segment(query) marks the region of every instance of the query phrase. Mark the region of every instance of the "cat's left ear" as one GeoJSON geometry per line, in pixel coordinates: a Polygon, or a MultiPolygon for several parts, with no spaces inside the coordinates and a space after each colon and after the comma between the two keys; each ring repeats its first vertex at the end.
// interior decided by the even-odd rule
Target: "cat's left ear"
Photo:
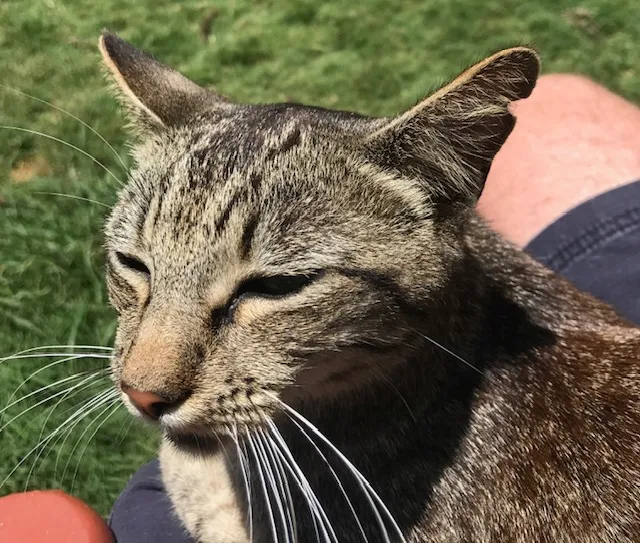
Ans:
{"type": "Polygon", "coordinates": [[[99,47],[105,64],[116,85],[124,105],[133,117],[133,123],[139,128],[143,125],[155,128],[184,125],[198,112],[215,107],[225,100],[218,95],[201,87],[171,68],[159,62],[146,52],[139,50],[121,38],[108,32],[103,32],[99,41],[99,47]]]}
{"type": "Polygon", "coordinates": [[[433,196],[449,200],[463,200],[473,202],[480,196],[493,159],[514,127],[515,120],[508,107],[511,102],[529,96],[535,85],[539,70],[539,58],[534,50],[522,46],[499,52],[468,69],[454,80],[408,111],[398,117],[378,122],[373,132],[368,135],[365,142],[367,158],[378,166],[399,176],[420,179],[433,196]]]}

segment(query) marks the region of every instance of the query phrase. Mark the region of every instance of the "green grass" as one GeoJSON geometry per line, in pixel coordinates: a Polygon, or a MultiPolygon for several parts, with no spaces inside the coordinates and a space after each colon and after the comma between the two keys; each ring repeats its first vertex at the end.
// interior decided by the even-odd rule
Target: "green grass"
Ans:
{"type": "MultiPolygon", "coordinates": [[[[299,101],[374,114],[390,114],[401,110],[469,63],[503,46],[533,42],[542,52],[545,72],[566,71],[587,74],[633,101],[640,101],[640,68],[637,61],[640,38],[640,12],[632,1],[612,0],[512,2],[507,0],[325,1],[309,0],[203,1],[115,0],[100,3],[89,0],[6,0],[0,4],[0,82],[49,101],[76,114],[102,133],[125,158],[127,149],[121,117],[101,74],[96,44],[100,30],[105,27],[150,50],[191,77],[241,101],[299,101]],[[202,37],[202,20],[211,18],[209,39],[202,37]]],[[[115,328],[114,313],[108,306],[102,276],[101,228],[106,208],[81,201],[39,194],[43,192],[65,193],[110,204],[115,201],[117,183],[84,155],[53,141],[27,133],[0,129],[0,355],[44,344],[111,344],[115,328]],[[40,160],[42,175],[21,183],[11,180],[20,162],[40,160]]],[[[127,433],[128,417],[119,412],[89,441],[93,428],[80,423],[64,446],[52,446],[39,458],[29,480],[29,488],[61,487],[71,490],[105,515],[132,471],[152,455],[158,437],[137,425],[127,433]]],[[[47,106],[0,88],[0,123],[45,132],[84,149],[122,178],[126,175],[106,145],[76,121],[47,106]]],[[[36,407],[0,432],[0,482],[46,434],[69,415],[68,409],[84,395],[62,403],[41,431],[51,404],[36,407]]],[[[47,360],[31,359],[0,363],[0,406],[5,405],[14,389],[47,360]]],[[[78,371],[100,367],[99,361],[85,359],[43,371],[28,382],[17,397],[78,371]]],[[[10,476],[0,490],[0,495],[25,488],[35,454],[10,476]]],[[[0,427],[23,408],[35,405],[35,395],[0,416],[0,427]]]]}

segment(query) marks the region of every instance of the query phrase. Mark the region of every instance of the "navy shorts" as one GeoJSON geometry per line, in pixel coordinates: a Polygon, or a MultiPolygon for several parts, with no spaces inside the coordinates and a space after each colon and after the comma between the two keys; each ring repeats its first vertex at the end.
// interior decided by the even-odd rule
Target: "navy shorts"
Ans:
{"type": "MultiPolygon", "coordinates": [[[[580,288],[613,305],[621,315],[640,324],[640,180],[601,195],[573,209],[548,227],[529,243],[526,250],[541,262],[567,278],[580,288]]],[[[109,521],[118,543],[194,543],[172,512],[170,503],[162,485],[157,460],[140,468],[116,502],[109,521]]]]}

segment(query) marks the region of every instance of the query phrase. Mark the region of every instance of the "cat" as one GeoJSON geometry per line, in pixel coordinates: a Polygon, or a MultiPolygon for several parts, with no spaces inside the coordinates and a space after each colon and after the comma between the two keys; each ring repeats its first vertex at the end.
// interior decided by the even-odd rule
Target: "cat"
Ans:
{"type": "Polygon", "coordinates": [[[177,515],[195,540],[205,543],[300,541],[447,543],[460,542],[640,542],[640,331],[608,306],[578,290],[491,231],[474,211],[493,159],[515,125],[508,105],[531,94],[540,69],[537,52],[523,46],[500,51],[475,65],[406,112],[388,119],[294,104],[241,105],[200,86],[111,33],[100,38],[102,56],[135,130],[135,166],[106,224],[107,284],[119,320],[111,372],[130,411],[160,426],[163,436],[160,457],[164,483],[177,515]]]}

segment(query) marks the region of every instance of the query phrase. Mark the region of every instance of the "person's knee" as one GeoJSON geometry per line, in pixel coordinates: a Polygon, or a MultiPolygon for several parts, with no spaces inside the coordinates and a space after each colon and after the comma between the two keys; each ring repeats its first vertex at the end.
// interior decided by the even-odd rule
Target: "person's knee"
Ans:
{"type": "Polygon", "coordinates": [[[174,513],[172,505],[161,479],[161,473],[158,461],[154,460],[138,470],[116,502],[112,511],[109,524],[119,543],[194,543],[174,513]]]}
{"type": "Polygon", "coordinates": [[[572,99],[572,97],[582,97],[589,94],[600,93],[602,92],[609,93],[607,89],[585,76],[577,74],[563,73],[553,73],[544,75],[540,77],[536,86],[535,91],[538,98],[545,100],[557,98],[568,99],[572,99]]]}
{"type": "Polygon", "coordinates": [[[514,104],[513,111],[517,119],[515,130],[495,159],[479,207],[483,215],[503,234],[517,243],[524,244],[543,228],[569,209],[595,195],[636,179],[640,172],[640,109],[597,83],[583,76],[568,74],[551,74],[541,77],[530,98],[514,104]]]}
{"type": "Polygon", "coordinates": [[[98,513],[78,499],[58,490],[48,490],[46,491],[34,491],[12,494],[0,498],[0,540],[8,542],[34,541],[51,543],[72,541],[76,543],[114,543],[113,535],[98,513]]]}

